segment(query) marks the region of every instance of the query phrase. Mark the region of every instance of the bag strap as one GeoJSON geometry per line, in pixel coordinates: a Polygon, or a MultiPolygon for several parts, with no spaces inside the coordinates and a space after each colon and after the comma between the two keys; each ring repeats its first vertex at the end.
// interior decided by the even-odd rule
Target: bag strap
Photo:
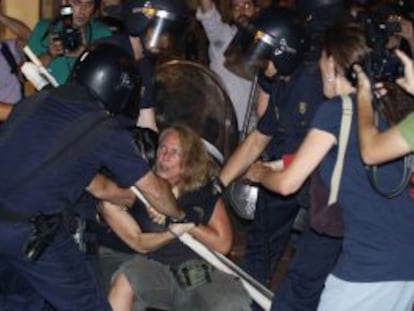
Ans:
{"type": "Polygon", "coordinates": [[[1,44],[1,52],[10,68],[10,72],[17,77],[20,87],[21,94],[23,97],[24,93],[24,88],[23,84],[24,82],[19,72],[19,67],[16,60],[7,43],[3,42],[1,44]]]}
{"type": "Polygon", "coordinates": [[[344,162],[345,153],[348,143],[352,120],[352,116],[353,112],[352,102],[349,95],[341,95],[342,101],[342,114],[338,145],[338,151],[337,158],[332,175],[331,179],[330,192],[328,202],[328,206],[330,206],[337,201],[337,197],[339,192],[339,188],[344,162]]]}

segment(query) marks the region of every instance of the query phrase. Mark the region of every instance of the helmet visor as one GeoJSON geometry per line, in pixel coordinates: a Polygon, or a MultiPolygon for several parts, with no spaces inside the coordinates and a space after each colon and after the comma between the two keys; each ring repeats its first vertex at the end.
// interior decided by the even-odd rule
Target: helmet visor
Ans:
{"type": "Polygon", "coordinates": [[[229,45],[225,52],[225,62],[224,64],[227,69],[240,76],[246,79],[252,80],[258,71],[266,69],[268,63],[271,59],[274,48],[272,46],[275,40],[272,37],[261,31],[256,29],[254,25],[246,23],[240,27],[234,38],[229,45]]]}
{"type": "Polygon", "coordinates": [[[176,15],[166,11],[162,10],[154,10],[154,13],[151,17],[149,22],[145,30],[144,35],[144,40],[145,46],[150,52],[157,53],[168,48],[171,43],[172,38],[172,34],[176,33],[179,29],[183,28],[185,20],[176,16],[176,15]]]}

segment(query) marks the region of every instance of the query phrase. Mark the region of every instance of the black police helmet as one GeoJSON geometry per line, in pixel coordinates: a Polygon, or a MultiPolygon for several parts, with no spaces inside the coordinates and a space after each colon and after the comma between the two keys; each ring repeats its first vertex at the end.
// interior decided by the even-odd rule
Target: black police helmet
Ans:
{"type": "Polygon", "coordinates": [[[258,31],[255,36],[255,40],[265,42],[271,49],[269,54],[269,58],[273,63],[277,71],[278,75],[290,75],[295,71],[304,60],[305,51],[307,44],[305,27],[303,21],[299,17],[294,10],[287,8],[271,8],[264,9],[252,21],[258,31]]]}
{"type": "Polygon", "coordinates": [[[296,0],[295,5],[297,10],[302,13],[305,14],[310,14],[322,8],[330,7],[335,6],[341,6],[345,7],[346,1],[347,0],[296,0]]]}
{"type": "Polygon", "coordinates": [[[105,9],[107,15],[123,21],[124,28],[129,35],[134,36],[141,36],[145,30],[152,21],[157,20],[161,20],[166,21],[171,24],[181,21],[187,18],[189,14],[188,9],[183,0],[127,0],[122,5],[109,7],[105,9]]]}
{"type": "Polygon", "coordinates": [[[89,50],[84,51],[79,57],[75,63],[71,75],[71,80],[85,87],[95,97],[100,100],[108,111],[114,114],[122,113],[127,105],[138,93],[139,86],[137,77],[133,74],[133,66],[134,60],[132,56],[121,48],[114,45],[104,44],[100,44],[89,50]]]}

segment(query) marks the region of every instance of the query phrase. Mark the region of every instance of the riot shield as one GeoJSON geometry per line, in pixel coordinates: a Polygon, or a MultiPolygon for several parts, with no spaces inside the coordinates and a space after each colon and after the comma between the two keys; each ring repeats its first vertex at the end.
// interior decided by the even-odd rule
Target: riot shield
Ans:
{"type": "Polygon", "coordinates": [[[238,141],[238,129],[236,117],[232,103],[216,74],[207,68],[194,62],[178,60],[174,60],[156,66],[155,85],[156,98],[155,107],[156,121],[160,130],[170,125],[178,122],[186,125],[195,130],[203,139],[209,153],[220,165],[225,161],[237,145],[238,141]]]}

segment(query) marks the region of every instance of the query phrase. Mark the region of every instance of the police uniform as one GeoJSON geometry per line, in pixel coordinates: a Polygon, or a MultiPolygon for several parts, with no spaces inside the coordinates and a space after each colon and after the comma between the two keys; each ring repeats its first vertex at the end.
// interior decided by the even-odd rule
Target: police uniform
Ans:
{"type": "MultiPolygon", "coordinates": [[[[258,123],[257,128],[260,132],[272,138],[262,155],[264,161],[279,159],[285,154],[294,153],[302,141],[307,131],[312,118],[319,104],[323,100],[321,76],[316,63],[302,65],[288,78],[276,77],[270,84],[262,83],[262,87],[270,93],[270,97],[267,109],[258,123]]],[[[245,260],[245,269],[263,284],[269,284],[272,270],[272,264],[278,261],[291,234],[291,229],[299,208],[308,206],[307,189],[306,185],[295,194],[287,197],[270,192],[261,187],[259,191],[254,220],[249,228],[245,260]]]]}
{"type": "MultiPolygon", "coordinates": [[[[82,249],[90,259],[90,263],[94,266],[97,271],[104,274],[99,275],[106,291],[108,289],[106,280],[111,278],[104,272],[109,269],[99,267],[97,254],[99,235],[104,233],[99,231],[99,224],[96,223],[96,217],[95,212],[96,200],[89,193],[85,192],[80,200],[75,207],[77,216],[79,216],[79,220],[85,225],[81,234],[83,241],[79,241],[82,249]]],[[[153,57],[148,51],[144,49],[144,57],[140,60],[134,62],[134,71],[136,75],[140,79],[141,87],[140,93],[133,105],[127,108],[129,117],[133,117],[133,119],[120,116],[117,117],[127,128],[131,129],[135,127],[136,121],[136,117],[141,109],[149,109],[153,108],[155,94],[154,91],[154,61],[153,57]]],[[[100,44],[110,44],[121,48],[134,58],[134,52],[128,34],[120,32],[108,37],[102,38],[95,43],[100,44]]]]}
{"type": "MultiPolygon", "coordinates": [[[[145,162],[137,153],[130,134],[115,120],[109,117],[100,123],[99,135],[88,139],[71,140],[65,143],[61,141],[68,138],[66,133],[71,132],[71,125],[85,115],[91,116],[103,113],[103,106],[96,100],[91,98],[86,89],[74,84],[69,84],[52,91],[44,91],[17,104],[1,131],[0,140],[0,175],[1,209],[28,216],[45,215],[59,215],[66,206],[73,206],[83,191],[102,166],[110,170],[114,179],[120,185],[128,188],[148,172],[148,168],[145,162]],[[64,145],[71,144],[71,148],[62,147],[56,160],[51,160],[51,154],[55,154],[57,144],[64,145]],[[74,143],[76,152],[72,152],[74,143]]],[[[36,261],[28,261],[22,252],[33,231],[33,224],[23,221],[17,223],[2,221],[0,225],[0,274],[12,267],[58,310],[111,310],[104,294],[100,290],[96,275],[68,232],[63,228],[59,228],[53,240],[36,261]]]]}

